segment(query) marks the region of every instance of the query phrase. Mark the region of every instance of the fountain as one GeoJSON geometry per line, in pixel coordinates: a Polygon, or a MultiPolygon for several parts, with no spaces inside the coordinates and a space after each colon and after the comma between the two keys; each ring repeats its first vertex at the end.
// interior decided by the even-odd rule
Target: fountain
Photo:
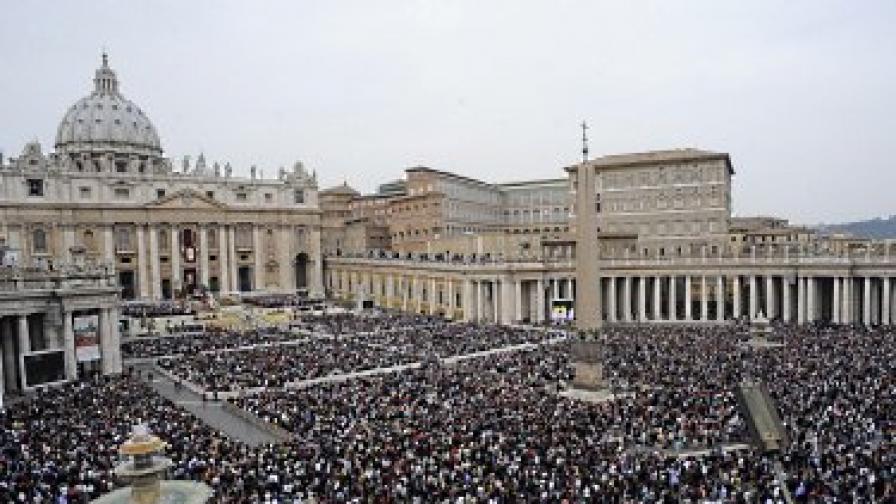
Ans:
{"type": "Polygon", "coordinates": [[[115,474],[131,486],[118,489],[93,501],[96,504],[199,504],[207,502],[211,496],[211,490],[206,484],[189,481],[163,480],[163,476],[172,465],[172,460],[160,454],[167,444],[159,438],[151,434],[146,424],[136,424],[133,429],[131,437],[120,447],[119,454],[128,458],[116,467],[115,474]]]}

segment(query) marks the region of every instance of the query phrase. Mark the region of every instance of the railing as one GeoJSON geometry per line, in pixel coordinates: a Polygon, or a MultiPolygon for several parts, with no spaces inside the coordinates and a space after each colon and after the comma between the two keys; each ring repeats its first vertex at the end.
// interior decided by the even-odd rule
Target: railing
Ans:
{"type": "Polygon", "coordinates": [[[106,287],[115,285],[115,276],[107,265],[99,265],[83,266],[71,264],[65,264],[52,267],[54,269],[30,267],[6,266],[0,267],[0,292],[31,290],[49,290],[82,287],[106,287]]]}

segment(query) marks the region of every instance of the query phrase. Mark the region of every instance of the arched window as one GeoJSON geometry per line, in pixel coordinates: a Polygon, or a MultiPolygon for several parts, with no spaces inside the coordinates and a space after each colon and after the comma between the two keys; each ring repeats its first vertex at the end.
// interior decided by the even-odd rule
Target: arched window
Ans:
{"type": "Polygon", "coordinates": [[[40,229],[37,229],[33,231],[32,237],[33,247],[33,252],[38,253],[47,253],[47,245],[46,234],[44,230],[40,229]]]}

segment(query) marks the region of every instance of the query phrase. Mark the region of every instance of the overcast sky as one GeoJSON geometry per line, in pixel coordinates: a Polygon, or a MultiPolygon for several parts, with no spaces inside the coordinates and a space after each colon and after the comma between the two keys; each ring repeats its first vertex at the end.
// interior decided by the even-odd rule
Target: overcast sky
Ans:
{"type": "Polygon", "coordinates": [[[71,103],[89,93],[102,48],[106,46],[124,95],[141,106],[157,127],[167,155],[177,159],[204,152],[209,160],[228,160],[243,174],[255,163],[269,176],[299,160],[318,172],[323,187],[347,181],[364,192],[402,175],[405,167],[420,164],[494,182],[563,176],[562,167],[579,160],[581,120],[590,122],[591,155],[686,147],[730,152],[735,167],[734,210],[737,215],[776,214],[802,223],[833,222],[896,213],[896,172],[891,151],[896,125],[896,1],[678,1],[362,1],[160,2],[3,2],[0,41],[0,148],[7,156],[19,154],[25,142],[36,137],[51,150],[58,122],[71,103]]]}

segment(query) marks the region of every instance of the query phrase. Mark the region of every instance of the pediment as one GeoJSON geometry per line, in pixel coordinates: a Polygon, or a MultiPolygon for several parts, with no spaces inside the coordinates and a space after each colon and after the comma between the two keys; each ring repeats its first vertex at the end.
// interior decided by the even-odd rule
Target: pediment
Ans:
{"type": "Polygon", "coordinates": [[[190,189],[184,189],[165,196],[147,205],[148,207],[170,209],[194,209],[198,210],[207,209],[215,210],[228,208],[226,205],[205,195],[190,189]]]}

